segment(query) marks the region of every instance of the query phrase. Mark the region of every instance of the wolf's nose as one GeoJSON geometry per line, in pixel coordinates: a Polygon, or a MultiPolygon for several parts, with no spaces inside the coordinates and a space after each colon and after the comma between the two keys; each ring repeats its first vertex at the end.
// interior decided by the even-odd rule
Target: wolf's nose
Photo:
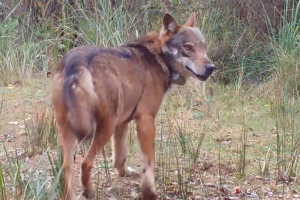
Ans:
{"type": "Polygon", "coordinates": [[[205,68],[211,71],[214,71],[216,67],[215,66],[214,64],[210,63],[208,64],[204,67],[207,67],[205,68]]]}

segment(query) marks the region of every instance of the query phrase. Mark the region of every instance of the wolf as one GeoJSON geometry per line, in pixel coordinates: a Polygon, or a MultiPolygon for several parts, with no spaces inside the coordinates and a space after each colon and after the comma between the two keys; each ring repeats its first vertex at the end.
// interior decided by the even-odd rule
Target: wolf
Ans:
{"type": "Polygon", "coordinates": [[[167,13],[163,17],[162,29],[158,32],[152,31],[120,46],[113,48],[93,46],[84,46],[76,47],[68,52],[58,64],[53,81],[52,98],[53,107],[58,128],[63,155],[64,199],[69,200],[76,200],[72,169],[74,153],[77,143],[86,139],[91,139],[91,145],[81,164],[81,182],[83,187],[82,198],[92,198],[94,193],[93,184],[91,178],[91,171],[96,154],[111,138],[113,149],[113,165],[120,178],[126,174],[125,161],[126,163],[128,127],[129,122],[135,121],[139,143],[143,155],[141,179],[142,190],[141,199],[146,200],[154,200],[158,198],[155,187],[154,171],[155,163],[154,159],[155,119],[166,92],[174,85],[184,85],[187,79],[192,77],[205,82],[215,70],[215,66],[207,56],[206,43],[205,37],[195,25],[196,21],[195,13],[191,13],[184,25],[179,25],[171,15],[167,13]]]}

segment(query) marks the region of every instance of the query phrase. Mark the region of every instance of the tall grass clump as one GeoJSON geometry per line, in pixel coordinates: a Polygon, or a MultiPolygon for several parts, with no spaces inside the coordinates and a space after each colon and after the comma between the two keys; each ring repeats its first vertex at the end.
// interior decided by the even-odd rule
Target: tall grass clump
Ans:
{"type": "Polygon", "coordinates": [[[49,21],[45,21],[44,23],[32,23],[33,18],[30,14],[21,16],[19,13],[22,1],[10,1],[8,2],[4,1],[2,6],[8,3],[11,7],[7,6],[7,12],[1,13],[0,24],[1,22],[0,31],[0,41],[1,45],[0,52],[0,61],[1,65],[0,70],[0,86],[11,84],[17,81],[23,82],[25,78],[30,78],[34,74],[46,74],[53,64],[53,56],[52,54],[53,48],[58,48],[55,35],[56,33],[48,29],[49,21]]]}
{"type": "MultiPolygon", "coordinates": [[[[299,64],[300,52],[300,35],[299,10],[300,2],[296,3],[292,0],[288,0],[285,4],[285,8],[282,14],[281,19],[278,30],[277,31],[269,20],[269,28],[271,33],[270,38],[270,45],[273,52],[274,65],[273,66],[276,71],[273,78],[276,94],[280,94],[279,96],[283,97],[284,94],[294,96],[298,96],[300,88],[299,64]]],[[[268,19],[268,16],[265,17],[268,19]]]]}
{"type": "Polygon", "coordinates": [[[19,20],[12,17],[7,20],[3,22],[0,28],[0,41],[1,45],[0,54],[0,61],[1,65],[0,70],[0,85],[5,85],[14,83],[16,81],[23,81],[24,79],[32,77],[33,74],[42,74],[46,75],[53,63],[53,60],[51,50],[55,47],[56,49],[56,43],[55,38],[47,38],[43,39],[35,37],[41,33],[41,29],[46,27],[34,27],[32,32],[26,32],[26,28],[19,24],[19,20]]]}
{"type": "Polygon", "coordinates": [[[131,14],[126,10],[122,1],[118,7],[114,8],[111,5],[109,1],[96,1],[93,5],[92,11],[85,10],[83,5],[76,1],[76,9],[74,9],[74,5],[67,3],[65,8],[67,15],[62,18],[62,23],[60,29],[65,38],[61,42],[65,44],[71,43],[66,51],[67,51],[72,47],[80,45],[88,45],[111,46],[118,46],[122,44],[129,39],[139,36],[140,32],[143,32],[143,29],[140,25],[139,29],[137,28],[141,21],[136,17],[138,15],[131,14]]]}
{"type": "MultiPolygon", "coordinates": [[[[299,174],[299,164],[298,164],[300,148],[300,125],[299,112],[300,68],[300,31],[299,14],[300,2],[296,2],[291,0],[285,2],[285,9],[281,16],[281,23],[277,30],[274,29],[270,19],[269,22],[269,28],[271,33],[270,38],[270,45],[273,52],[274,65],[273,65],[275,72],[272,76],[272,79],[265,85],[264,90],[267,94],[272,106],[272,112],[274,120],[274,131],[277,137],[277,142],[275,146],[276,152],[278,180],[285,181],[294,180],[299,174]]],[[[269,20],[268,16],[265,17],[269,20]]]]}
{"type": "Polygon", "coordinates": [[[60,151],[58,151],[57,158],[50,157],[49,150],[45,151],[48,156],[44,159],[42,158],[37,161],[34,165],[27,164],[20,161],[18,157],[14,157],[9,154],[5,146],[2,147],[6,153],[6,160],[5,164],[0,164],[0,195],[1,199],[6,200],[10,199],[17,200],[21,199],[25,200],[34,199],[41,200],[56,199],[60,197],[62,193],[62,188],[63,188],[61,179],[62,171],[62,162],[60,154],[60,151]],[[46,162],[48,167],[43,166],[46,162]]]}

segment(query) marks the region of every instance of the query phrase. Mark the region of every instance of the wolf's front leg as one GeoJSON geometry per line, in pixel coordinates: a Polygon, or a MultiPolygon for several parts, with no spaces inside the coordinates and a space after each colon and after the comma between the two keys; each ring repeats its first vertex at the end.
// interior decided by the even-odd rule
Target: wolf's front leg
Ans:
{"type": "Polygon", "coordinates": [[[156,200],[157,198],[154,182],[154,146],[155,130],[154,119],[155,118],[150,115],[146,115],[148,116],[141,116],[137,121],[137,129],[138,137],[143,155],[142,188],[142,200],[156,200]]]}

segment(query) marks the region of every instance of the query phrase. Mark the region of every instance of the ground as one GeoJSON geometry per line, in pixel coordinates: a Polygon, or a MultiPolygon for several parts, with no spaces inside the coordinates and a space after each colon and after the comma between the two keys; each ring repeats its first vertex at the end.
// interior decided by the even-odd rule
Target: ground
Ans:
{"type": "MultiPolygon", "coordinates": [[[[204,86],[196,80],[190,80],[186,86],[180,88],[165,98],[164,102],[156,119],[156,128],[157,134],[155,142],[156,150],[156,188],[161,199],[300,199],[299,172],[298,159],[300,152],[289,151],[292,146],[290,142],[299,136],[299,112],[295,112],[293,120],[297,122],[294,129],[287,129],[285,134],[279,127],[280,121],[273,111],[271,102],[254,86],[250,89],[238,90],[233,86],[222,86],[210,81],[204,86]],[[284,141],[279,139],[284,136],[284,141]]],[[[56,180],[54,176],[59,174],[60,158],[57,154],[57,141],[56,132],[50,100],[52,77],[38,76],[30,79],[0,88],[0,105],[1,131],[0,136],[3,144],[0,150],[0,159],[4,176],[3,182],[6,187],[7,199],[19,199],[14,194],[20,197],[26,193],[26,187],[21,187],[27,182],[34,190],[36,195],[40,194],[43,200],[43,190],[38,186],[37,179],[45,185],[45,189],[49,196],[45,199],[51,199],[51,192],[56,180]],[[12,174],[18,174],[15,178],[12,174]]],[[[92,175],[97,191],[97,199],[138,199],[140,190],[141,155],[136,137],[135,127],[132,123],[128,142],[129,152],[127,163],[129,174],[123,178],[118,178],[112,168],[111,148],[110,144],[106,145],[104,152],[99,152],[94,166],[92,175]]],[[[75,170],[77,179],[79,174],[79,164],[88,148],[88,143],[79,144],[76,153],[75,170]]],[[[79,195],[81,188],[78,178],[76,182],[79,195]]],[[[299,109],[299,103],[294,108],[299,109]]]]}

